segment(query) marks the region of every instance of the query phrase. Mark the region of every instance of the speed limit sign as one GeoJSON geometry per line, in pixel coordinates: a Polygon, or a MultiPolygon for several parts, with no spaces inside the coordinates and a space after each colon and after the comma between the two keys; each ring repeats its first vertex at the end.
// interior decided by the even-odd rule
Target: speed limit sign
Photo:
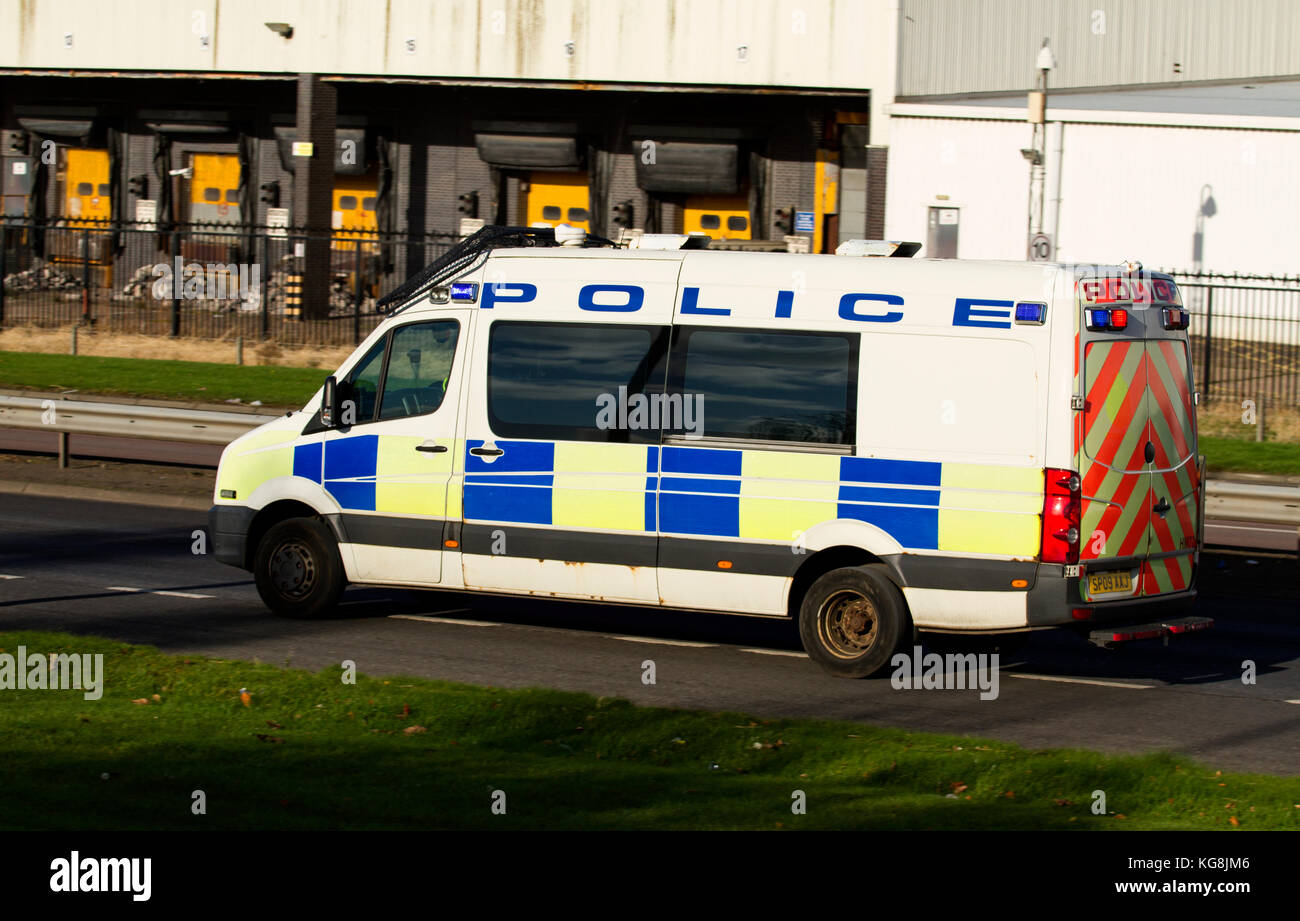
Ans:
{"type": "Polygon", "coordinates": [[[1028,248],[1028,257],[1029,261],[1047,262],[1053,260],[1054,248],[1052,239],[1049,234],[1041,233],[1030,236],[1028,248]]]}

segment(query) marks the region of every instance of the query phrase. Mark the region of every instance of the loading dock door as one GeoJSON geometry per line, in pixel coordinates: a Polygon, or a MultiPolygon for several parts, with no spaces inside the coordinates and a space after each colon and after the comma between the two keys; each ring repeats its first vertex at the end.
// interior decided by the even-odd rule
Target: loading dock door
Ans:
{"type": "MultiPolygon", "coordinates": [[[[353,240],[377,241],[377,220],[378,170],[374,169],[363,175],[335,175],[332,208],[332,221],[334,230],[332,248],[336,250],[355,251],[353,240]]],[[[369,243],[362,249],[366,252],[377,252],[377,244],[369,243]]]]}
{"type": "Polygon", "coordinates": [[[70,219],[69,226],[95,226],[84,221],[108,221],[111,216],[111,207],[108,150],[98,149],[65,148],[66,161],[64,215],[70,219]]]}
{"type": "Polygon", "coordinates": [[[748,240],[752,238],[748,192],[742,192],[732,195],[707,195],[689,196],[685,201],[683,216],[684,233],[699,232],[704,233],[715,239],[748,240]]]}
{"type": "Polygon", "coordinates": [[[581,172],[567,173],[538,171],[530,174],[525,209],[527,225],[542,224],[553,226],[564,223],[586,230],[590,230],[590,199],[588,174],[581,172]]]}
{"type": "Polygon", "coordinates": [[[189,197],[190,219],[195,222],[239,224],[241,219],[239,197],[241,170],[238,156],[234,154],[196,154],[192,154],[191,167],[193,171],[189,181],[190,193],[189,197]]]}

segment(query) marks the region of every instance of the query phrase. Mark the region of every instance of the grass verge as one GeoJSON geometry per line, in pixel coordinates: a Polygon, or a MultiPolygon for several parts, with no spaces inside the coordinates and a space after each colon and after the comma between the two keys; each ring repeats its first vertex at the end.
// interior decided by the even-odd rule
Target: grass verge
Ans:
{"type": "Polygon", "coordinates": [[[76,390],[89,393],[191,401],[221,402],[237,398],[246,404],[258,399],[268,407],[301,407],[320,386],[328,372],[320,370],[269,366],[240,366],[228,364],[166,360],[78,356],[36,353],[0,352],[0,388],[39,390],[76,390]]]}
{"type": "Polygon", "coordinates": [[[1220,472],[1246,472],[1279,475],[1300,475],[1300,443],[1257,442],[1220,436],[1201,436],[1199,440],[1200,452],[1206,455],[1208,472],[1210,476],[1220,472]]]}
{"type": "Polygon", "coordinates": [[[626,702],[550,690],[504,690],[406,678],[341,680],[339,668],[313,673],[268,665],[161,654],[153,648],[57,633],[0,632],[2,652],[104,654],[103,699],[87,702],[80,691],[4,690],[0,700],[0,827],[32,829],[373,828],[652,829],[1265,829],[1300,828],[1300,778],[1222,774],[1169,755],[1111,756],[1076,750],[1033,751],[998,742],[813,720],[758,720],[736,714],[635,707],[626,702]],[[1090,812],[1095,790],[1106,791],[1107,815],[1090,812]],[[806,794],[807,814],[791,814],[794,790],[806,794]],[[196,789],[206,794],[206,815],[191,812],[196,789]],[[493,795],[504,791],[506,814],[492,814],[493,795]]]}

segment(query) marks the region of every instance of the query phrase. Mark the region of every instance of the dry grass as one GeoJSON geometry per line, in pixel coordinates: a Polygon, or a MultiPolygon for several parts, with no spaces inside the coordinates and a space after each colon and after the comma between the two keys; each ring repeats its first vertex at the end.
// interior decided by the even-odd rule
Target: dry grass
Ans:
{"type": "MultiPolygon", "coordinates": [[[[164,358],[188,361],[234,364],[236,360],[236,344],[234,340],[172,339],[133,334],[98,332],[81,327],[78,331],[77,348],[79,355],[130,358],[164,358]]],[[[246,341],[244,345],[244,364],[255,365],[331,369],[338,367],[353,351],[353,347],[285,346],[273,341],[261,342],[246,341]]],[[[0,351],[59,354],[67,354],[70,348],[72,327],[53,329],[16,327],[0,329],[0,351]]]]}
{"type": "MultiPolygon", "coordinates": [[[[1200,435],[1246,440],[1255,440],[1257,423],[1246,422],[1246,409],[1241,402],[1225,399],[1203,404],[1198,408],[1198,426],[1200,435]]],[[[1267,406],[1264,413],[1265,441],[1295,443],[1300,442],[1300,407],[1267,406]]],[[[1254,418],[1258,421],[1258,409],[1254,418]]]]}

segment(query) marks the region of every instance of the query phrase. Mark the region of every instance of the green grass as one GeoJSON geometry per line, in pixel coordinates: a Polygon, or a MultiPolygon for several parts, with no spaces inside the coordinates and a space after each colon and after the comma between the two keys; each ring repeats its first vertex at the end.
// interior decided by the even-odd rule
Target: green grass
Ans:
{"type": "MultiPolygon", "coordinates": [[[[274,366],[242,366],[227,364],[151,359],[118,358],[11,352],[0,352],[0,388],[38,390],[74,390],[89,393],[194,401],[220,402],[237,397],[246,403],[258,400],[269,407],[301,407],[324,381],[328,371],[274,366]]],[[[165,351],[165,342],[160,342],[159,351],[165,351]]]]}
{"type": "Polygon", "coordinates": [[[1300,475],[1300,443],[1261,442],[1217,436],[1202,436],[1199,440],[1200,451],[1207,456],[1207,469],[1210,476],[1220,472],[1247,472],[1280,475],[1300,475]]]}
{"type": "Polygon", "coordinates": [[[502,690],[407,678],[341,680],[338,667],[315,673],[269,665],[164,655],[151,648],[61,633],[0,633],[2,651],[103,653],[105,680],[103,699],[88,702],[79,691],[0,690],[0,827],[32,829],[132,828],[669,829],[965,829],[1300,829],[1300,779],[1219,773],[1170,755],[1111,756],[1076,750],[1030,751],[1005,743],[824,721],[754,719],[736,714],[635,707],[624,701],[550,690],[502,690]],[[1094,790],[1106,791],[1108,815],[1091,814],[1094,790]],[[194,790],[206,793],[207,815],[191,813],[194,790]],[[505,791],[505,816],[490,809],[494,790],[505,791]],[[806,815],[790,811],[796,789],[806,794],[806,815]],[[250,707],[239,701],[244,686],[252,693],[250,707]]]}

